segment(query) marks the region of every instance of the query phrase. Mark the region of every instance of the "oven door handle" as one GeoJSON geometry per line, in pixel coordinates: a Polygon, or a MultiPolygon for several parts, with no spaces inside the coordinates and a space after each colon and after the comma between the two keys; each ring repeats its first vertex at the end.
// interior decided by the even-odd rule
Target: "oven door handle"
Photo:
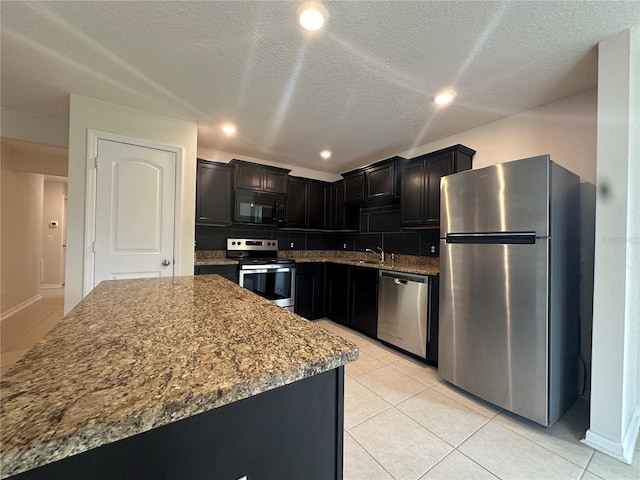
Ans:
{"type": "Polygon", "coordinates": [[[260,268],[256,269],[250,268],[241,268],[240,272],[245,274],[252,273],[258,274],[269,273],[292,272],[293,269],[290,267],[284,267],[282,268],[260,268]]]}

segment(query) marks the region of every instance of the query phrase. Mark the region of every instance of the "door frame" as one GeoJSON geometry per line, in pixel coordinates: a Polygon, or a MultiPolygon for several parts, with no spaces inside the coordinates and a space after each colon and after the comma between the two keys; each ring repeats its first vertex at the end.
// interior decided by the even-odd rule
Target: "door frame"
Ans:
{"type": "Polygon", "coordinates": [[[87,129],[87,145],[85,195],[84,259],[83,268],[83,288],[82,297],[86,296],[93,288],[95,257],[93,250],[93,246],[95,239],[97,184],[96,160],[99,140],[106,140],[159,150],[167,151],[175,154],[176,161],[175,166],[174,220],[174,250],[173,254],[174,268],[174,277],[180,270],[180,260],[181,242],[180,228],[182,222],[183,174],[183,165],[184,151],[183,147],[163,144],[143,139],[92,129],[87,129]]]}

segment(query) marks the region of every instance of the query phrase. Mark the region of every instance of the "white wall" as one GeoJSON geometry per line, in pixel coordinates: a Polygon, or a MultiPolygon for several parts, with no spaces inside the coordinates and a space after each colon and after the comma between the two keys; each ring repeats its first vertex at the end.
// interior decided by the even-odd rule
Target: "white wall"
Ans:
{"type": "Polygon", "coordinates": [[[596,159],[596,150],[597,92],[595,88],[471,130],[397,154],[402,157],[410,158],[457,144],[462,144],[477,151],[473,161],[474,169],[513,160],[549,153],[554,161],[580,176],[582,182],[595,183],[596,159]]]}
{"type": "Polygon", "coordinates": [[[5,168],[17,171],[33,173],[38,173],[66,177],[68,173],[68,151],[66,147],[62,147],[18,140],[12,138],[2,137],[2,141],[1,150],[6,162],[5,168]]]}
{"type": "Polygon", "coordinates": [[[124,135],[154,142],[183,148],[182,194],[178,201],[181,206],[181,219],[177,228],[179,232],[179,244],[177,254],[177,275],[192,275],[194,251],[195,179],[197,146],[197,124],[76,95],[71,95],[70,102],[69,141],[69,173],[68,196],[67,251],[65,286],[65,314],[82,299],[85,217],[85,192],[87,149],[87,130],[91,129],[124,135]]]}
{"type": "Polygon", "coordinates": [[[67,121],[38,114],[18,110],[3,106],[0,110],[1,120],[1,136],[40,143],[67,147],[69,138],[68,131],[69,125],[67,121]]]}
{"type": "Polygon", "coordinates": [[[63,216],[64,198],[67,193],[67,179],[62,177],[45,177],[44,184],[44,195],[42,211],[41,237],[42,241],[42,286],[61,286],[64,282],[64,260],[63,245],[64,233],[63,216]],[[50,225],[50,221],[57,221],[59,225],[53,229],[50,225]]]}
{"type": "Polygon", "coordinates": [[[342,179],[342,176],[325,172],[321,172],[297,166],[278,163],[246,156],[211,149],[202,147],[198,147],[198,158],[225,163],[229,163],[233,159],[242,160],[291,170],[290,175],[332,182],[342,179]]]}
{"type": "Polygon", "coordinates": [[[1,178],[0,231],[2,248],[0,261],[2,266],[1,277],[1,311],[4,316],[18,308],[40,298],[40,274],[42,210],[44,177],[40,174],[17,172],[4,167],[9,154],[5,151],[3,155],[1,178]]]}
{"type": "Polygon", "coordinates": [[[620,460],[631,463],[640,425],[640,354],[639,350],[640,294],[640,156],[640,26],[605,40],[599,43],[597,182],[595,269],[593,335],[593,364],[591,410],[591,423],[584,442],[620,460]]]}

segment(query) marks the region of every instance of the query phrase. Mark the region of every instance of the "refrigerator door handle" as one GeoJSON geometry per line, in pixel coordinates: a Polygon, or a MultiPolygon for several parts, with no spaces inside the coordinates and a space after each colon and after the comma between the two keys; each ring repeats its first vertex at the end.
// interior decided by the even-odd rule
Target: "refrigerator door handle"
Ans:
{"type": "Polygon", "coordinates": [[[537,237],[535,232],[491,232],[487,233],[452,233],[446,234],[445,238],[446,244],[535,244],[537,237]]]}

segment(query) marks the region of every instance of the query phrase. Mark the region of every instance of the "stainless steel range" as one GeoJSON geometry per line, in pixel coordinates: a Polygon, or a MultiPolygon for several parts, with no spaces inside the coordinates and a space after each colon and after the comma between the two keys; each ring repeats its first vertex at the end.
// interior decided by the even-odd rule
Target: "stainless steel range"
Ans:
{"type": "Polygon", "coordinates": [[[250,239],[228,238],[226,257],[239,260],[239,285],[261,296],[290,311],[294,311],[295,273],[295,261],[285,259],[278,259],[278,240],[268,239],[250,239]]]}

